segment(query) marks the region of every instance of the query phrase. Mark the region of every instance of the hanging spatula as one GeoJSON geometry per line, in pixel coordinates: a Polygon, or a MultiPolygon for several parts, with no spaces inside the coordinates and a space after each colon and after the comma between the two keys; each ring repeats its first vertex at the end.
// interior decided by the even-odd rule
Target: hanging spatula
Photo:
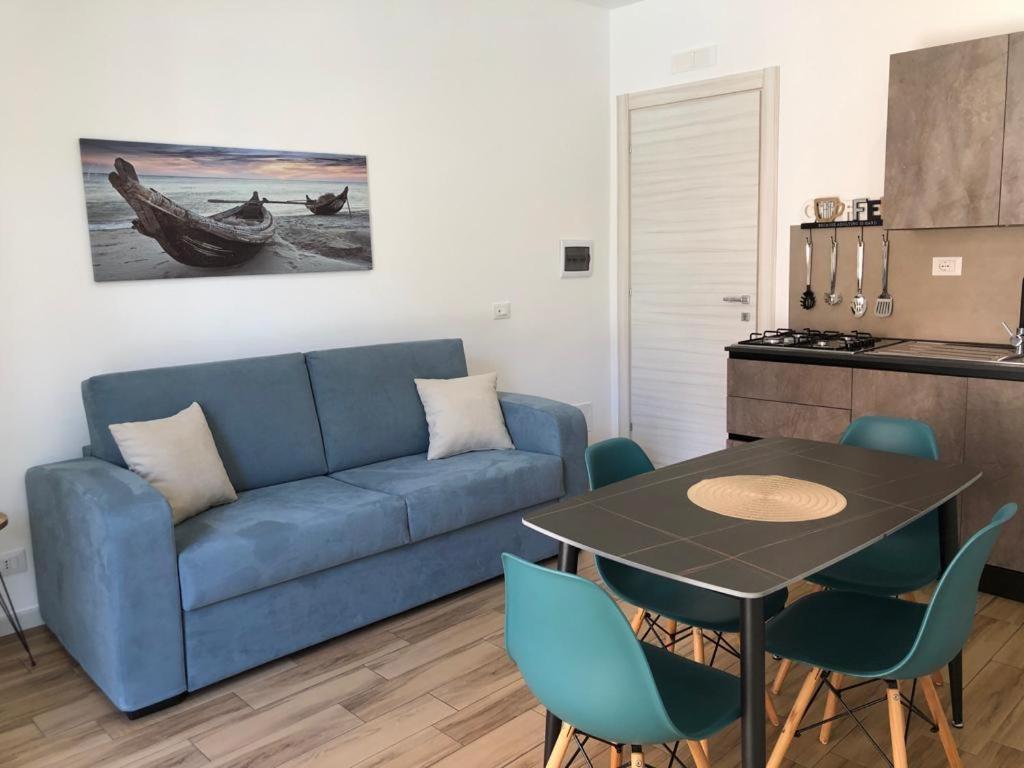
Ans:
{"type": "Polygon", "coordinates": [[[882,238],[882,287],[880,295],[876,298],[874,314],[882,319],[891,316],[893,309],[893,297],[889,294],[888,289],[889,251],[889,241],[887,233],[883,233],[882,238]]]}

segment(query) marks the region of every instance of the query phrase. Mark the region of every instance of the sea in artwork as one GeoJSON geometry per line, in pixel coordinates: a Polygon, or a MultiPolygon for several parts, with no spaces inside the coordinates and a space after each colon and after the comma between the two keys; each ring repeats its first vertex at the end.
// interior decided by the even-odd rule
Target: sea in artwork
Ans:
{"type": "Polygon", "coordinates": [[[98,282],[165,278],[367,270],[372,268],[369,199],[364,157],[181,146],[82,139],[83,179],[94,275],[98,282]],[[139,184],[157,191],[197,216],[211,216],[249,199],[255,192],[273,218],[273,237],[247,262],[233,266],[190,266],[171,257],[154,238],[141,234],[132,224],[138,215],[107,179],[116,157],[123,157],[137,170],[139,184]],[[324,194],[338,194],[348,187],[348,204],[334,215],[315,215],[303,204],[307,197],[315,199],[324,194]],[[178,176],[168,172],[180,168],[193,173],[178,176]],[[311,178],[293,178],[307,172],[311,178]]]}

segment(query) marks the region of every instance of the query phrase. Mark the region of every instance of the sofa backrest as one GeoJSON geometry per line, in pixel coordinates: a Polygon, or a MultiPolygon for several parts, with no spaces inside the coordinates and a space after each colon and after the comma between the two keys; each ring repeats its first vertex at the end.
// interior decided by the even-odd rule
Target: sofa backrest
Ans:
{"type": "Polygon", "coordinates": [[[306,357],[321,426],[329,471],[333,472],[392,458],[426,452],[428,445],[428,434],[424,411],[413,378],[454,378],[468,375],[462,340],[448,339],[335,349],[308,353],[306,357]]]}
{"type": "Polygon", "coordinates": [[[91,443],[90,454],[125,467],[124,460],[109,430],[109,424],[157,419],[173,415],[195,401],[203,408],[229,477],[239,491],[325,474],[327,469],[321,435],[304,355],[292,354],[101,375],[89,379],[81,384],[91,443]]]}

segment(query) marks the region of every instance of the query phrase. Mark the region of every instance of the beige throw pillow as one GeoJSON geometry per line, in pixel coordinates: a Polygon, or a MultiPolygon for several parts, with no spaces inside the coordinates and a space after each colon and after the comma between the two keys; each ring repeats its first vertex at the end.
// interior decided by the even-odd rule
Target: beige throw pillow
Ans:
{"type": "Polygon", "coordinates": [[[472,451],[515,448],[508,433],[496,392],[496,372],[453,379],[414,379],[425,411],[429,433],[428,461],[472,451]]]}
{"type": "Polygon", "coordinates": [[[169,501],[174,525],[214,506],[235,501],[237,495],[228,477],[202,409],[197,402],[171,417],[149,421],[112,424],[109,428],[129,468],[147,481],[169,501]]]}

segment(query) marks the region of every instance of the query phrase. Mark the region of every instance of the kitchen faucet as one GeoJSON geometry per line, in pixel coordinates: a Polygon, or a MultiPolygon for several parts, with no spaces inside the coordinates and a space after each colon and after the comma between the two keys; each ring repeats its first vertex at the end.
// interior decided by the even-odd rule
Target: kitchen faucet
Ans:
{"type": "Polygon", "coordinates": [[[1024,326],[1018,327],[1016,331],[1011,330],[1005,322],[1001,322],[1002,326],[1009,335],[1011,343],[1013,344],[1015,350],[1014,354],[1001,357],[997,362],[1005,362],[1015,360],[1024,359],[1024,326]]]}

